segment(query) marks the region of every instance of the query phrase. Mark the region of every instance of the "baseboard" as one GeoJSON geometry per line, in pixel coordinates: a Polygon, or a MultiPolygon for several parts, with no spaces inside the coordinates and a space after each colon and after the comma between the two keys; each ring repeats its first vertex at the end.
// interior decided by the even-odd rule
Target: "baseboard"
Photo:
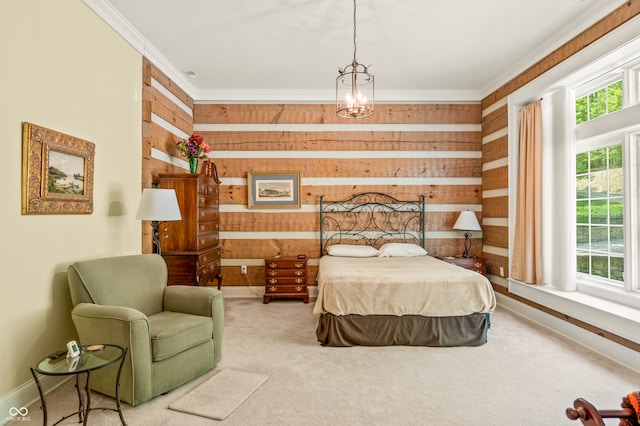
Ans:
{"type": "MultiPolygon", "coordinates": [[[[30,413],[21,414],[11,415],[19,411],[23,413],[26,408],[36,402],[40,402],[40,395],[36,384],[34,380],[30,380],[19,387],[0,397],[0,425],[4,425],[12,421],[31,421],[30,413]]],[[[54,390],[72,377],[68,376],[53,376],[39,375],[39,379],[42,387],[45,391],[45,395],[54,390]]]]}
{"type": "Polygon", "coordinates": [[[638,357],[638,352],[574,325],[568,322],[527,305],[500,293],[496,293],[497,300],[500,306],[507,309],[515,314],[530,320],[563,336],[586,348],[593,350],[610,359],[637,372],[640,372],[640,357],[638,357]]]}

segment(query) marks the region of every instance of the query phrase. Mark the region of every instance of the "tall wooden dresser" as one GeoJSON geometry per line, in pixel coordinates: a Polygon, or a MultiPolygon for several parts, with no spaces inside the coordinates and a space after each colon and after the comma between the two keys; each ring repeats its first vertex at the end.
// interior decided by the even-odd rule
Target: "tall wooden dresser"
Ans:
{"type": "Polygon", "coordinates": [[[175,189],[182,218],[181,221],[165,222],[168,238],[162,242],[162,255],[168,265],[168,285],[211,285],[215,279],[220,289],[222,283],[221,268],[221,249],[219,239],[219,184],[214,177],[204,174],[159,174],[159,188],[175,189]]]}

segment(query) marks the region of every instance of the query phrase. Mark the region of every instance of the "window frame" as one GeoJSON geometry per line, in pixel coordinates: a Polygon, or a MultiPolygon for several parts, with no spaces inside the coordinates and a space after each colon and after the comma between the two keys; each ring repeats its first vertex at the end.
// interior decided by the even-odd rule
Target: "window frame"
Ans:
{"type": "MultiPolygon", "coordinates": [[[[554,73],[541,77],[509,96],[509,221],[510,255],[513,248],[519,146],[518,123],[517,115],[520,109],[537,98],[543,98],[543,140],[565,141],[560,152],[543,152],[543,164],[547,164],[544,178],[547,185],[563,186],[562,191],[551,200],[543,200],[543,287],[558,291],[595,296],[601,300],[623,304],[640,310],[639,268],[638,239],[640,232],[638,214],[640,210],[637,193],[639,184],[640,147],[640,104],[640,37],[635,37],[633,41],[603,50],[599,56],[583,56],[566,68],[554,73]],[[623,167],[623,180],[625,243],[624,287],[605,285],[598,279],[585,279],[577,276],[576,257],[576,205],[575,170],[576,150],[587,151],[587,146],[599,146],[607,143],[612,144],[617,132],[619,141],[624,138],[623,155],[626,163],[623,167]],[[576,125],[575,100],[617,80],[622,76],[623,98],[622,109],[576,125]],[[544,130],[546,118],[554,122],[551,130],[544,130]],[[555,210],[550,215],[554,220],[545,217],[549,210],[555,210]],[[560,242],[554,247],[554,238],[560,242]]],[[[507,278],[511,289],[511,282],[521,284],[511,278],[507,278]]]]}

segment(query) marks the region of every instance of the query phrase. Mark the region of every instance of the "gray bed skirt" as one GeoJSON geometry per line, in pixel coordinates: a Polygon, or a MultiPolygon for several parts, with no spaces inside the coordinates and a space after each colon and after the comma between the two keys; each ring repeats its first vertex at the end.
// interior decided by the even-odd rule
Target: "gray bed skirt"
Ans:
{"type": "Polygon", "coordinates": [[[442,317],[427,317],[416,315],[395,316],[385,315],[355,315],[337,316],[326,313],[320,316],[316,333],[317,339],[322,345],[331,346],[352,346],[356,345],[373,346],[407,345],[418,346],[446,347],[459,346],[479,346],[487,343],[487,331],[489,327],[489,314],[479,313],[464,316],[442,317]]]}

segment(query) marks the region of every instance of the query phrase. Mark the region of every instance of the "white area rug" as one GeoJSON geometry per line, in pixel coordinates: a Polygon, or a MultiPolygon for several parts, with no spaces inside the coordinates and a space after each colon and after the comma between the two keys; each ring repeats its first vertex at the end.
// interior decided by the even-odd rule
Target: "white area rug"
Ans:
{"type": "Polygon", "coordinates": [[[229,369],[225,369],[169,405],[169,408],[173,410],[219,420],[223,420],[228,416],[257,390],[270,376],[229,369]]]}

